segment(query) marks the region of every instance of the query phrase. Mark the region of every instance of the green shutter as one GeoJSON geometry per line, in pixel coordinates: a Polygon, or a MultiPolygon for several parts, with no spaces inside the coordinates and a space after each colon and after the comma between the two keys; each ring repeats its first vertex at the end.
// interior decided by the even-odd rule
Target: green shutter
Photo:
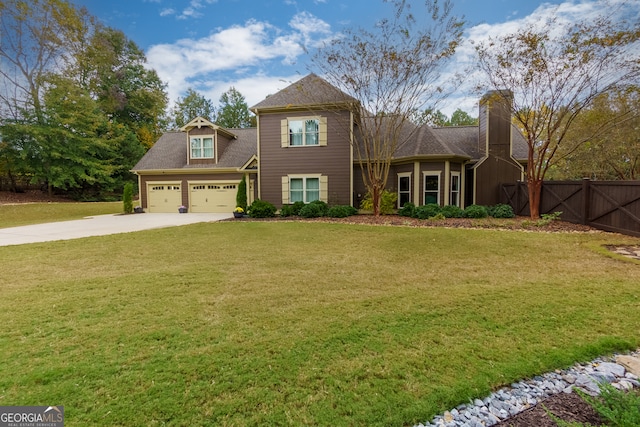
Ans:
{"type": "Polygon", "coordinates": [[[327,118],[325,117],[320,117],[319,120],[319,145],[322,146],[326,146],[327,144],[327,118]]]}
{"type": "Polygon", "coordinates": [[[289,198],[289,180],[288,176],[283,176],[281,177],[282,187],[282,205],[286,205],[290,203],[289,198]]]}
{"type": "Polygon", "coordinates": [[[282,119],[281,122],[281,147],[288,147],[289,145],[288,119],[282,119]]]}
{"type": "Polygon", "coordinates": [[[320,191],[320,200],[328,203],[328,176],[324,175],[323,175],[319,177],[320,191]]]}

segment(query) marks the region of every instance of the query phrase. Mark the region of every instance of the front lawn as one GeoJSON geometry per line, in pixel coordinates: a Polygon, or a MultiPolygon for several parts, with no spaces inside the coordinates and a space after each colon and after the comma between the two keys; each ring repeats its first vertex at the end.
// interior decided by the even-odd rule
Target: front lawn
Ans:
{"type": "Polygon", "coordinates": [[[119,213],[123,212],[123,206],[122,202],[85,202],[81,203],[46,203],[12,204],[0,205],[0,228],[28,225],[49,222],[54,222],[79,219],[89,216],[119,213]]]}
{"type": "Polygon", "coordinates": [[[638,244],[638,239],[605,233],[566,234],[284,222],[220,222],[85,239],[0,248],[0,405],[65,405],[66,426],[137,426],[160,425],[261,426],[265,425],[386,426],[415,424],[475,397],[483,397],[498,386],[613,351],[639,347],[640,265],[609,257],[598,249],[602,244],[638,244]]]}

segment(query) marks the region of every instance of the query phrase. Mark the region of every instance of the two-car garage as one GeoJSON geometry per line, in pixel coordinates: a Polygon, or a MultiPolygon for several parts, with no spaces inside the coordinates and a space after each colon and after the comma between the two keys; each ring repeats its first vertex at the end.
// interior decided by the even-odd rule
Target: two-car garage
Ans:
{"type": "Polygon", "coordinates": [[[157,213],[162,212],[177,213],[180,206],[186,206],[189,212],[226,213],[231,213],[235,207],[239,181],[204,181],[186,182],[177,181],[173,182],[147,182],[147,212],[157,213]],[[183,192],[186,188],[186,196],[187,203],[183,203],[183,192]]]}

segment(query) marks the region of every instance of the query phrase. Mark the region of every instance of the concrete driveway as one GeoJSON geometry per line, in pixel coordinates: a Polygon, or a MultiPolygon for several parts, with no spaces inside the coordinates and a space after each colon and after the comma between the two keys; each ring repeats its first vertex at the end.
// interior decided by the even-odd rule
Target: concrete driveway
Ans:
{"type": "Polygon", "coordinates": [[[233,217],[233,214],[207,213],[189,213],[185,214],[173,213],[142,213],[144,214],[120,215],[103,215],[88,217],[84,219],[7,228],[0,228],[0,246],[5,246],[31,243],[73,239],[87,237],[124,233],[157,228],[162,228],[204,222],[212,222],[233,217]]]}

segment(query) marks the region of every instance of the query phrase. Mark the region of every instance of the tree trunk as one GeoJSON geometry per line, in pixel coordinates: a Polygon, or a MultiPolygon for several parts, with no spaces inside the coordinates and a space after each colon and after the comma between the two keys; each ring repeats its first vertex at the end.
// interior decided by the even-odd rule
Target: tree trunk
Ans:
{"type": "Polygon", "coordinates": [[[372,188],[372,197],[373,213],[375,217],[380,216],[381,206],[381,192],[380,188],[376,185],[375,184],[372,188]]]}
{"type": "Polygon", "coordinates": [[[528,182],[529,207],[530,211],[530,219],[540,219],[540,204],[541,198],[542,180],[531,178],[528,182]]]}

